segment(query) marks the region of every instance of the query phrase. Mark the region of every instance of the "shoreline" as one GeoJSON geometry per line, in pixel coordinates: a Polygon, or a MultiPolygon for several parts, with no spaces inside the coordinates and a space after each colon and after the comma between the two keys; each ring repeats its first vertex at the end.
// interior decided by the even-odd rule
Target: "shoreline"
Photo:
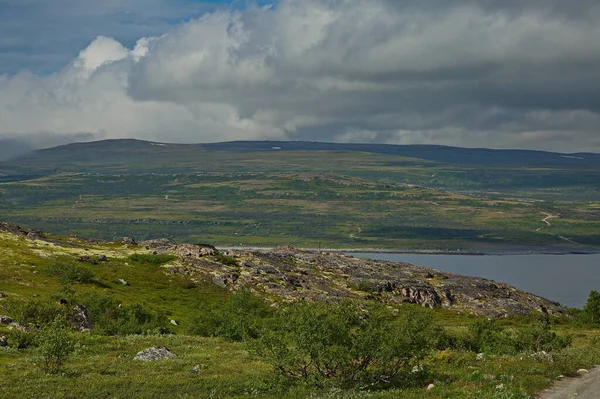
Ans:
{"type": "MultiPolygon", "coordinates": [[[[366,254],[370,253],[383,254],[402,254],[425,255],[451,255],[474,256],[496,256],[517,255],[521,256],[532,255],[554,255],[558,256],[565,255],[591,255],[600,254],[600,249],[591,248],[586,250],[578,249],[551,249],[547,248],[543,249],[532,248],[495,250],[470,250],[464,249],[448,250],[426,249],[392,249],[370,248],[352,248],[348,249],[338,248],[293,248],[300,251],[313,252],[353,254],[366,254]]],[[[262,251],[272,251],[275,247],[234,246],[224,246],[216,248],[220,250],[262,251]]]]}

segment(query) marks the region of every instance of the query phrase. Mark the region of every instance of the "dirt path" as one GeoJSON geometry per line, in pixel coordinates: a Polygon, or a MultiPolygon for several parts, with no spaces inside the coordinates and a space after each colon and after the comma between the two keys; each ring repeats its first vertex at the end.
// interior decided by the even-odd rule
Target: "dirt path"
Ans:
{"type": "Polygon", "coordinates": [[[570,378],[566,378],[556,382],[551,388],[541,393],[538,399],[598,399],[600,396],[600,367],[596,367],[588,373],[585,373],[578,377],[570,378]]]}
{"type": "MultiPolygon", "coordinates": [[[[552,224],[550,222],[551,219],[557,218],[560,216],[558,215],[553,215],[549,213],[545,212],[539,212],[544,215],[545,215],[545,218],[541,220],[548,226],[552,226],[552,224]]],[[[543,230],[542,229],[542,227],[541,227],[536,230],[537,231],[543,230]]]]}

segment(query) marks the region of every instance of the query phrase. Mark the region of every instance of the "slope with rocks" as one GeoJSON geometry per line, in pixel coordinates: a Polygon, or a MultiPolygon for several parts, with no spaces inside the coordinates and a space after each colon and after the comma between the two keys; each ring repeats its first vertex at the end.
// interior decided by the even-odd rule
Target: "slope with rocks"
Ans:
{"type": "Polygon", "coordinates": [[[236,251],[231,250],[221,253],[211,246],[204,244],[179,244],[167,239],[137,243],[132,239],[123,239],[113,243],[105,243],[77,237],[52,237],[40,232],[5,223],[0,223],[0,231],[3,235],[12,237],[18,245],[3,250],[15,252],[17,248],[29,247],[35,253],[41,256],[56,254],[71,256],[81,262],[96,264],[88,259],[125,258],[134,254],[171,254],[175,260],[164,265],[165,279],[182,274],[192,279],[205,281],[208,277],[214,284],[230,290],[235,290],[245,287],[272,301],[337,301],[348,299],[363,301],[381,301],[391,303],[415,303],[426,307],[455,309],[460,312],[496,316],[545,314],[554,315],[569,315],[568,310],[559,304],[519,290],[509,285],[481,278],[462,276],[401,262],[361,259],[336,253],[323,253],[312,251],[302,251],[286,246],[268,250],[236,251]]]}

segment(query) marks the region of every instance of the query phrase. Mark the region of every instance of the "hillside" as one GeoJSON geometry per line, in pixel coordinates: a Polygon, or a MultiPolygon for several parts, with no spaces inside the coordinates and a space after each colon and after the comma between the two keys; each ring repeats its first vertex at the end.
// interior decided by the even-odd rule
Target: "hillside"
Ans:
{"type": "MultiPolygon", "coordinates": [[[[0,311],[0,397],[87,398],[118,397],[160,398],[166,395],[184,397],[255,398],[417,398],[422,396],[495,398],[502,389],[507,397],[524,398],[548,386],[559,374],[572,375],[581,367],[588,367],[600,360],[596,345],[597,330],[581,327],[564,307],[498,282],[450,274],[402,263],[362,260],[342,255],[301,251],[285,246],[271,250],[219,252],[209,245],[177,244],[167,238],[138,244],[129,238],[108,242],[72,236],[60,237],[1,222],[0,227],[1,292],[0,311]],[[340,361],[352,353],[341,350],[349,345],[376,345],[395,341],[399,366],[389,380],[369,380],[381,367],[377,360],[349,382],[336,372],[321,373],[296,357],[294,339],[321,348],[318,353],[340,361]],[[49,330],[54,340],[67,339],[78,349],[53,371],[43,362],[49,330]],[[133,358],[152,346],[157,354],[166,346],[171,360],[140,362],[133,358]],[[310,378],[291,374],[298,362],[310,378]],[[56,329],[54,315],[67,324],[65,332],[56,329]]],[[[384,359],[383,346],[368,356],[384,359]]],[[[342,367],[353,369],[354,362],[342,367]]]]}
{"type": "Polygon", "coordinates": [[[447,147],[340,144],[294,142],[239,142],[193,145],[152,143],[135,140],[108,140],[94,143],[78,143],[34,152],[0,165],[0,211],[6,220],[59,234],[74,233],[110,239],[119,234],[134,234],[144,239],[168,236],[183,242],[205,237],[220,246],[272,246],[288,244],[299,247],[419,249],[525,250],[590,251],[600,244],[600,167],[598,154],[562,154],[533,151],[471,149],[447,147]]]}

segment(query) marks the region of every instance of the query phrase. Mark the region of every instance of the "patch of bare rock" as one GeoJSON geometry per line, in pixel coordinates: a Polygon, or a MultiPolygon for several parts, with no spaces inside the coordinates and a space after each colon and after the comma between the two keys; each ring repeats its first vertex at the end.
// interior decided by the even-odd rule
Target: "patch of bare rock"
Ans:
{"type": "Polygon", "coordinates": [[[239,260],[237,265],[224,265],[211,256],[209,251],[203,252],[201,246],[177,246],[172,252],[180,257],[180,263],[169,269],[168,273],[199,274],[210,275],[216,284],[233,290],[243,287],[255,288],[288,301],[308,300],[329,302],[349,298],[365,300],[379,300],[398,303],[413,303],[432,308],[450,308],[465,312],[505,318],[508,314],[527,315],[543,313],[553,315],[568,314],[568,310],[557,303],[519,290],[507,284],[496,282],[482,278],[462,276],[401,262],[360,259],[341,254],[300,251],[288,246],[278,247],[269,251],[231,251],[227,254],[239,260]]]}

